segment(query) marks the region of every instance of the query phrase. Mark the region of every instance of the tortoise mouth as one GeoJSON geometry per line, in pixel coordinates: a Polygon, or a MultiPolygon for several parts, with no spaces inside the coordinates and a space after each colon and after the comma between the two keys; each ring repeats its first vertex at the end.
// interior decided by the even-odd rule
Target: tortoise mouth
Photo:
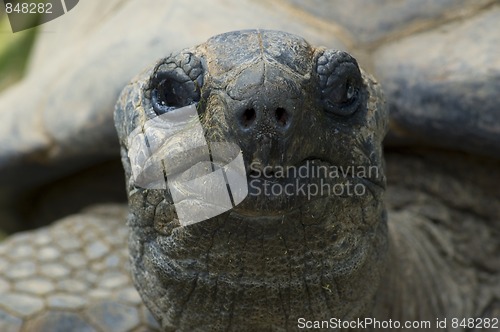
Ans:
{"type": "Polygon", "coordinates": [[[257,223],[262,222],[268,223],[293,217],[314,206],[321,208],[330,207],[334,211],[336,206],[352,200],[356,201],[364,197],[379,200],[384,189],[384,181],[377,177],[378,173],[370,174],[364,167],[340,166],[320,158],[306,158],[292,166],[282,166],[244,165],[241,157],[241,169],[235,170],[221,163],[219,170],[213,171],[214,161],[200,161],[186,171],[177,176],[169,176],[168,184],[169,194],[174,202],[180,224],[184,226],[206,220],[221,214],[228,212],[236,217],[257,223]],[[225,173],[220,171],[225,167],[225,173]]]}
{"type": "Polygon", "coordinates": [[[359,196],[371,195],[378,197],[381,192],[385,190],[385,184],[376,168],[369,169],[368,166],[341,166],[321,158],[310,157],[300,161],[293,166],[261,166],[250,165],[247,169],[248,195],[243,202],[233,208],[233,212],[241,216],[277,219],[282,218],[286,215],[294,214],[312,202],[328,199],[347,199],[359,196]]]}

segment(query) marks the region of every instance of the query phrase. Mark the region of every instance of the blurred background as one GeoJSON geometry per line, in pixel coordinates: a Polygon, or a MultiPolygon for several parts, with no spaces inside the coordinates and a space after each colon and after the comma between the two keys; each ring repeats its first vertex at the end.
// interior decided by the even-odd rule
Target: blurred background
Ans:
{"type": "Polygon", "coordinates": [[[8,18],[3,11],[1,11],[0,18],[0,92],[21,78],[26,68],[26,64],[37,33],[37,28],[30,29],[22,33],[12,33],[8,18]]]}

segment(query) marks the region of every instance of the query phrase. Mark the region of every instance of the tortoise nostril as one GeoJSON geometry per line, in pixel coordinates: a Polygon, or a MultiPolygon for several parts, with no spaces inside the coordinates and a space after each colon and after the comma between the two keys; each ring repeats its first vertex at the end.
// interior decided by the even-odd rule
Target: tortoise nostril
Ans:
{"type": "Polygon", "coordinates": [[[243,113],[241,117],[241,125],[245,128],[249,128],[255,121],[256,117],[256,113],[254,109],[252,108],[248,109],[246,109],[243,113]]]}
{"type": "Polygon", "coordinates": [[[281,125],[283,127],[287,126],[288,122],[288,117],[289,117],[288,113],[285,109],[280,107],[276,109],[275,114],[276,120],[280,126],[281,125]]]}

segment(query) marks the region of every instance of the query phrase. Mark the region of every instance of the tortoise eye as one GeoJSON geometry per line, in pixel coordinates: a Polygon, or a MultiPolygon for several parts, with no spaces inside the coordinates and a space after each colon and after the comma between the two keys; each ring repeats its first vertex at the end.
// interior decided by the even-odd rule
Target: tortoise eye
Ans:
{"type": "Polygon", "coordinates": [[[327,50],[317,59],[317,71],[319,75],[320,97],[326,111],[338,115],[345,116],[353,114],[359,108],[359,92],[362,87],[362,80],[359,68],[355,59],[345,52],[327,50]]]}
{"type": "Polygon", "coordinates": [[[159,115],[169,112],[178,108],[184,107],[200,101],[200,92],[203,79],[203,72],[200,60],[190,53],[181,53],[179,55],[165,59],[158,65],[151,80],[151,100],[152,106],[156,114],[159,115]]]}
{"type": "Polygon", "coordinates": [[[199,101],[199,94],[193,82],[189,81],[184,83],[181,83],[171,78],[165,78],[158,83],[152,90],[152,104],[155,111],[158,115],[166,113],[175,109],[190,105],[199,101]]]}
{"type": "Polygon", "coordinates": [[[353,84],[349,83],[347,84],[346,99],[349,102],[353,100],[357,92],[357,91],[353,84]]]}

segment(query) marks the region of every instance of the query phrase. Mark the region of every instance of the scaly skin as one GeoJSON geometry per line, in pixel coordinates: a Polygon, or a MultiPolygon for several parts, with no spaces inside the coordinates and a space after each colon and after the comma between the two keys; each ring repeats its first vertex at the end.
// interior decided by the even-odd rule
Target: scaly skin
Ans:
{"type": "MultiPolygon", "coordinates": [[[[402,191],[408,198],[408,211],[392,210],[388,233],[383,202],[385,184],[381,145],[386,129],[387,114],[379,85],[365,73],[357,74],[344,54],[311,47],[301,39],[287,34],[265,31],[245,31],[216,36],[200,46],[166,58],[140,76],[123,91],[115,114],[128,186],[130,213],[128,221],[131,231],[129,243],[134,281],[146,304],[165,330],[295,330],[299,316],[318,321],[332,317],[348,320],[367,317],[405,321],[446,319],[461,318],[493,316],[498,308],[498,265],[494,265],[499,243],[490,234],[498,233],[497,209],[469,216],[463,209],[470,209],[470,196],[458,203],[445,199],[437,205],[443,216],[431,217],[419,209],[429,198],[425,181],[417,180],[412,193],[405,189],[407,179],[399,179],[402,191]],[[306,160],[315,160],[321,165],[378,167],[380,177],[363,179],[368,188],[365,195],[350,197],[332,195],[311,200],[283,195],[251,195],[232,211],[187,227],[180,226],[168,191],[143,189],[133,185],[127,135],[156,116],[193,102],[199,102],[198,110],[207,141],[226,141],[241,147],[247,171],[254,162],[269,166],[295,166],[306,160]],[[467,251],[462,246],[472,238],[461,238],[451,220],[457,220],[483,234],[486,246],[467,251]],[[356,85],[358,101],[353,112],[342,98],[348,89],[343,82],[356,85]],[[150,97],[162,89],[161,83],[170,86],[160,104],[150,97]],[[285,109],[285,121],[279,116],[278,109],[285,109]]],[[[439,164],[447,164],[451,174],[458,170],[449,163],[468,164],[466,156],[452,156],[439,164]]],[[[436,170],[417,159],[414,163],[431,176],[436,170]]],[[[455,182],[458,193],[467,193],[472,184],[455,182]]],[[[172,162],[168,150],[160,150],[158,158],[172,162]]],[[[433,189],[436,196],[447,197],[441,186],[433,189]]],[[[196,138],[183,135],[178,144],[183,144],[196,138]]],[[[445,173],[437,176],[434,186],[447,177],[445,173]]],[[[498,190],[492,192],[492,202],[498,202],[498,190]]],[[[265,184],[265,179],[257,179],[258,186],[265,184]]],[[[316,183],[317,179],[306,179],[305,183],[316,183]]],[[[273,178],[268,182],[279,183],[280,179],[273,178]]],[[[490,169],[498,171],[497,162],[490,169]]]]}
{"type": "Polygon", "coordinates": [[[129,274],[128,253],[126,245],[128,231],[125,225],[126,207],[119,205],[107,205],[61,220],[52,226],[14,235],[0,244],[0,331],[158,331],[159,327],[143,304],[131,282],[129,274]]]}
{"type": "MultiPolygon", "coordinates": [[[[125,89],[117,106],[115,119],[122,147],[122,155],[128,185],[130,213],[128,223],[131,228],[129,243],[134,281],[146,304],[165,330],[285,330],[294,328],[298,316],[355,319],[369,314],[385,261],[387,250],[387,226],[382,197],[385,186],[381,142],[386,130],[387,114],[380,88],[372,78],[360,72],[354,59],[345,53],[310,47],[302,38],[280,32],[266,31],[243,31],[216,36],[200,46],[162,60],[125,89]],[[162,113],[200,100],[198,108],[207,141],[212,142],[223,141],[240,145],[248,173],[254,163],[264,166],[302,166],[313,159],[317,165],[347,167],[376,167],[379,176],[360,178],[350,174],[347,180],[365,186],[364,194],[353,196],[322,195],[309,200],[305,197],[281,195],[270,196],[251,194],[233,210],[205,221],[185,227],[180,226],[169,191],[137,187],[132,179],[129,135],[137,128],[144,128],[147,121],[162,113]],[[352,84],[352,101],[343,100],[352,84]],[[166,93],[165,101],[157,101],[161,93],[166,93]]],[[[325,182],[334,185],[347,179],[326,178],[316,179],[301,179],[306,184],[325,182]]],[[[160,148],[157,155],[171,166],[176,158],[160,148]]],[[[176,144],[186,144],[197,137],[185,135],[176,144]]],[[[294,179],[272,179],[272,182],[285,184],[294,179]]],[[[266,181],[261,177],[254,183],[263,187],[266,181]]],[[[188,200],[186,204],[205,204],[188,200]]]]}
{"type": "MultiPolygon", "coordinates": [[[[388,183],[386,198],[391,251],[394,258],[389,261],[387,279],[382,282],[374,313],[368,316],[384,320],[430,320],[457,317],[498,317],[500,313],[500,270],[498,250],[500,193],[490,176],[500,174],[499,162],[440,151],[421,150],[417,151],[386,151],[388,183]]],[[[126,242],[128,231],[124,222],[127,206],[103,206],[97,209],[66,218],[49,227],[13,236],[0,244],[0,331],[56,331],[59,325],[62,331],[68,331],[67,325],[81,327],[83,331],[158,331],[158,327],[150,315],[145,313],[145,308],[134,288],[128,271],[126,242]],[[117,316],[109,321],[116,325],[99,328],[95,318],[98,313],[111,317],[110,310],[105,311],[105,302],[111,302],[117,316]],[[93,246],[96,250],[93,258],[87,257],[93,246]],[[20,266],[24,262],[26,271],[23,276],[20,266]],[[86,330],[78,322],[90,325],[86,330]],[[108,250],[98,250],[103,244],[108,250]],[[118,324],[128,317],[124,325],[118,324]],[[58,297],[63,300],[53,301],[58,297]]],[[[300,316],[310,320],[331,318],[310,316],[303,312],[300,316]]],[[[296,318],[290,317],[290,330],[296,330],[296,318]]],[[[444,331],[433,328],[428,331],[444,331]]]]}

